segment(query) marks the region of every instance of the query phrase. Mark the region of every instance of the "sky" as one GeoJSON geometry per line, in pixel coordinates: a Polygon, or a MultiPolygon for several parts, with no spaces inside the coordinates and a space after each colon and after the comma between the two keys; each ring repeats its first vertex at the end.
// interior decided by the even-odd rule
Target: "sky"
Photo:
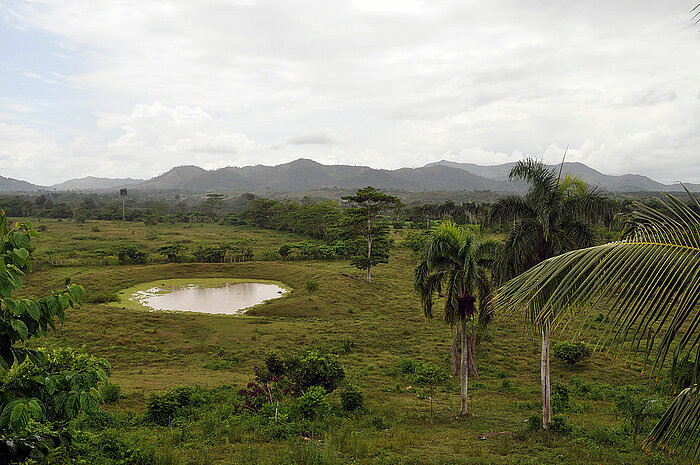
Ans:
{"type": "Polygon", "coordinates": [[[380,168],[418,167],[440,159],[493,165],[532,156],[557,163],[568,145],[567,161],[579,161],[608,174],[640,173],[663,182],[700,182],[700,25],[694,25],[691,10],[699,0],[570,1],[566,0],[491,1],[455,0],[297,0],[293,1],[217,0],[0,0],[0,175],[46,185],[86,176],[150,178],[179,165],[197,165],[207,169],[258,164],[275,165],[303,157],[327,164],[363,165],[380,168]]]}

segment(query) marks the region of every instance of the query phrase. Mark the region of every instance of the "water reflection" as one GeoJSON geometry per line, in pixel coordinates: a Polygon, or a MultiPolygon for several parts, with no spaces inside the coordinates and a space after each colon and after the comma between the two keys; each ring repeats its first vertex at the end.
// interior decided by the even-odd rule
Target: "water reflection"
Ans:
{"type": "Polygon", "coordinates": [[[162,288],[156,287],[134,293],[130,299],[155,310],[170,310],[200,312],[215,314],[240,314],[245,309],[265,301],[281,297],[286,291],[285,289],[273,284],[253,283],[239,283],[231,284],[227,283],[224,287],[208,287],[201,288],[196,285],[189,285],[178,287],[162,288]]]}

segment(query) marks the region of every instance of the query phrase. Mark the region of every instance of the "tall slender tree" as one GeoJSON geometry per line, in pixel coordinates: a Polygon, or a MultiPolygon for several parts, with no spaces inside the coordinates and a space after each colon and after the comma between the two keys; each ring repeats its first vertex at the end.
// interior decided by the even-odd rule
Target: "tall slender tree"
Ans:
{"type": "MultiPolygon", "coordinates": [[[[562,178],[563,162],[558,172],[530,157],[515,164],[509,173],[509,179],[526,181],[530,186],[524,197],[513,195],[502,198],[492,207],[491,220],[513,221],[512,230],[499,252],[493,266],[494,278],[500,285],[544,260],[568,251],[594,245],[595,237],[591,223],[599,219],[610,219],[619,205],[588,186],[578,178],[567,174],[562,178]]],[[[548,429],[551,423],[550,350],[551,327],[546,321],[541,328],[541,379],[543,428],[548,429]]]]}
{"type": "Polygon", "coordinates": [[[495,241],[478,241],[467,229],[456,226],[451,220],[440,224],[431,230],[429,237],[420,253],[420,260],[414,271],[414,287],[420,296],[422,307],[427,318],[432,318],[433,297],[436,292],[444,294],[444,322],[451,325],[458,325],[460,333],[461,349],[460,371],[461,403],[460,415],[467,415],[468,374],[471,366],[474,371],[474,354],[476,343],[476,327],[481,323],[486,323],[491,317],[489,302],[491,287],[487,266],[492,260],[498,245],[495,241]]]}
{"type": "Polygon", "coordinates": [[[355,207],[347,211],[343,227],[350,232],[354,231],[363,236],[367,246],[367,252],[365,256],[358,256],[353,259],[353,264],[359,268],[367,270],[366,281],[371,283],[371,267],[379,263],[385,263],[388,258],[388,251],[384,250],[379,254],[379,249],[375,250],[373,248],[377,239],[384,239],[382,249],[386,249],[386,235],[386,231],[378,221],[379,216],[383,210],[400,204],[400,200],[394,196],[388,195],[375,188],[370,186],[357,190],[355,196],[343,196],[342,199],[353,203],[355,207]]]}

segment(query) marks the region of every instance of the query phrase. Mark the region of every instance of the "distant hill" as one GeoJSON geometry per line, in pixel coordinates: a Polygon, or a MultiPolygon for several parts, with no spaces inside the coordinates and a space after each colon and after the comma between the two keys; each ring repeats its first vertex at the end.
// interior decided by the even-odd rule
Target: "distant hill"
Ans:
{"type": "MultiPolygon", "coordinates": [[[[668,185],[655,181],[646,176],[636,174],[614,175],[606,175],[582,163],[576,162],[565,162],[562,171],[579,177],[589,184],[597,186],[610,191],[620,192],[659,191],[683,191],[682,187],[678,184],[668,185]]],[[[508,173],[515,163],[507,163],[489,166],[478,165],[471,163],[461,163],[442,160],[425,166],[446,166],[459,169],[496,181],[503,181],[508,179],[508,173]]],[[[685,186],[694,191],[700,190],[700,185],[694,184],[688,184],[685,186]]],[[[549,165],[554,169],[558,170],[560,165],[549,165]]]]}
{"type": "Polygon", "coordinates": [[[210,171],[191,166],[176,167],[161,175],[133,187],[140,189],[179,189],[189,191],[254,191],[267,190],[293,192],[307,191],[324,188],[357,188],[370,185],[378,188],[411,191],[442,190],[512,190],[512,186],[505,182],[496,182],[465,171],[444,166],[433,166],[418,168],[404,168],[396,170],[383,170],[360,166],[338,165],[324,165],[308,159],[300,159],[289,163],[273,166],[228,167],[210,171]]]}
{"type": "MultiPolygon", "coordinates": [[[[241,167],[228,167],[209,171],[196,166],[179,166],[149,180],[100,178],[91,176],[71,180],[48,187],[39,186],[23,181],[0,176],[0,192],[30,192],[40,190],[101,190],[125,187],[138,190],[160,190],[190,192],[253,192],[286,193],[309,192],[324,189],[354,190],[368,185],[387,190],[407,192],[422,192],[433,191],[454,192],[459,191],[524,192],[527,186],[522,182],[508,182],[508,173],[514,163],[487,166],[442,160],[419,168],[404,168],[393,170],[376,169],[364,166],[338,165],[324,165],[308,159],[300,159],[275,166],[260,165],[241,167]]],[[[581,163],[565,163],[564,170],[580,177],[586,182],[612,192],[643,192],[682,191],[681,185],[665,185],[642,175],[632,174],[617,176],[603,174],[581,163]]],[[[700,192],[700,185],[688,184],[688,189],[700,192]]]]}
{"type": "Polygon", "coordinates": [[[143,179],[123,178],[105,178],[90,176],[82,178],[69,180],[59,184],[52,185],[50,189],[59,190],[93,190],[108,189],[118,187],[122,187],[143,182],[143,179]]]}
{"type": "Polygon", "coordinates": [[[0,192],[6,193],[17,192],[33,192],[44,188],[44,187],[33,184],[26,181],[0,176],[0,192]]]}

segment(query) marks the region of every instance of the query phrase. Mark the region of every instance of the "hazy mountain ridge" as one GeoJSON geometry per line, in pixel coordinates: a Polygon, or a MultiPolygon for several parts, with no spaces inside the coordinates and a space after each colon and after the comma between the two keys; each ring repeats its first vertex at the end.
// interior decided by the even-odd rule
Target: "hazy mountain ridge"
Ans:
{"type": "MultiPolygon", "coordinates": [[[[274,166],[259,165],[240,167],[227,167],[214,170],[208,170],[192,165],[175,167],[164,173],[147,180],[102,178],[90,176],[49,186],[40,186],[24,181],[0,176],[0,192],[34,192],[40,190],[100,190],[126,188],[141,190],[158,190],[200,192],[244,192],[248,191],[301,192],[327,188],[355,189],[369,185],[388,190],[412,192],[437,191],[466,191],[523,192],[526,187],[524,182],[508,182],[508,173],[514,163],[487,166],[443,160],[417,168],[402,168],[394,170],[376,169],[364,166],[338,165],[324,165],[309,159],[299,159],[294,161],[274,166]]],[[[572,173],[590,184],[612,192],[669,191],[682,191],[680,184],[666,185],[642,175],[628,174],[619,176],[607,175],[578,162],[565,163],[563,171],[572,173]]],[[[700,191],[700,184],[687,184],[689,190],[700,191]]]]}

